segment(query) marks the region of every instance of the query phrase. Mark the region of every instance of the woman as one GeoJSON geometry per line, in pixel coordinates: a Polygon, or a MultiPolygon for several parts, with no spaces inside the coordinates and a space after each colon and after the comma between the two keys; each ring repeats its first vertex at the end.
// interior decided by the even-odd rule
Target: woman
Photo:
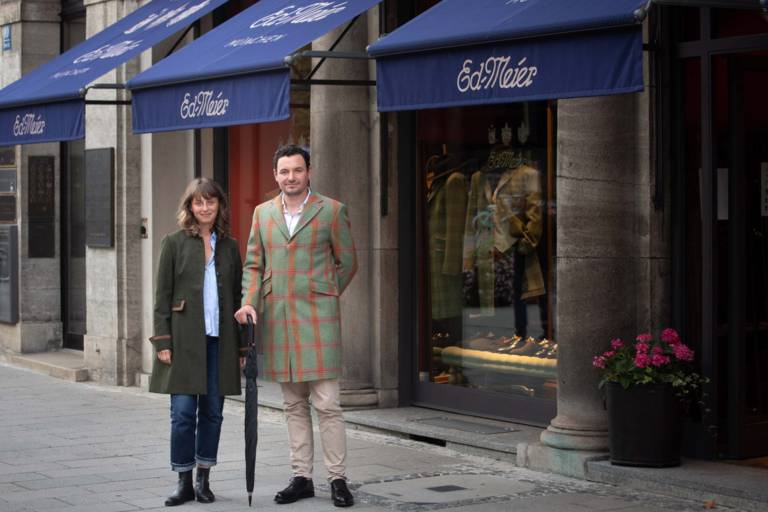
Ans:
{"type": "Polygon", "coordinates": [[[178,210],[178,231],[165,237],[162,242],[155,286],[154,335],[150,339],[157,351],[150,384],[151,392],[170,394],[171,436],[171,469],[178,473],[177,488],[165,502],[165,506],[174,506],[196,499],[205,503],[213,502],[215,498],[209,487],[209,471],[216,463],[222,421],[223,395],[239,395],[241,391],[239,368],[244,365],[246,348],[241,342],[233,315],[240,304],[242,265],[236,241],[230,235],[228,201],[220,186],[208,178],[198,178],[191,182],[182,196],[178,210]],[[192,470],[197,466],[194,489],[192,481],[192,470]]]}

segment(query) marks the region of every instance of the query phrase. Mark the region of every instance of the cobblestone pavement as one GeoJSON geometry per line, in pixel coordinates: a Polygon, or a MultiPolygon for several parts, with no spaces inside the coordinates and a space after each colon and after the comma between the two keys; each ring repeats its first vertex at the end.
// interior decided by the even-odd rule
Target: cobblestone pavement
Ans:
{"type": "MultiPolygon", "coordinates": [[[[167,397],[142,392],[136,389],[68,382],[0,364],[0,511],[105,512],[164,509],[163,500],[172,488],[176,476],[169,470],[169,418],[167,397]]],[[[378,434],[349,430],[349,474],[356,499],[355,511],[450,511],[454,512],[539,511],[620,511],[624,512],[701,511],[705,503],[680,500],[526,470],[507,462],[460,454],[448,449],[378,434]]],[[[277,505],[271,500],[275,492],[286,484],[289,474],[287,438],[281,415],[269,410],[260,411],[260,435],[253,508],[248,508],[245,492],[242,431],[243,405],[227,402],[218,465],[211,472],[212,487],[218,499],[209,506],[194,502],[180,506],[177,510],[238,511],[256,510],[319,511],[337,510],[331,505],[319,445],[315,480],[318,496],[289,505],[277,505]]]]}

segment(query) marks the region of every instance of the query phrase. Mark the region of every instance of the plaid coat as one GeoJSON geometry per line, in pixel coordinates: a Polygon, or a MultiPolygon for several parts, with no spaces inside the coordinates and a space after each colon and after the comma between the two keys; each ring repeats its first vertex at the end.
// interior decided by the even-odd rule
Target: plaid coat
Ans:
{"type": "Polygon", "coordinates": [[[341,339],[339,297],[351,281],[357,269],[356,256],[346,206],[339,202],[312,192],[292,236],[288,232],[280,196],[255,207],[244,267],[242,305],[249,304],[257,308],[261,347],[264,357],[265,378],[280,382],[297,382],[337,378],[341,376],[341,339]]]}

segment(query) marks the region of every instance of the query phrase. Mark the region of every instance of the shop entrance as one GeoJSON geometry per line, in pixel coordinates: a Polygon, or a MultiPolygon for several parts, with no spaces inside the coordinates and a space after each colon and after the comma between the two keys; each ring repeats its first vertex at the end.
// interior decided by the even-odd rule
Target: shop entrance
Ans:
{"type": "MultiPolygon", "coordinates": [[[[84,165],[85,145],[84,139],[61,144],[61,185],[60,190],[61,206],[61,290],[63,341],[64,348],[83,350],[83,337],[86,332],[86,321],[85,202],[85,169],[84,165]]],[[[64,0],[62,4],[62,21],[61,45],[62,53],[85,40],[85,11],[82,0],[64,0]]]]}
{"type": "Polygon", "coordinates": [[[86,332],[86,296],[85,287],[86,283],[85,202],[85,193],[84,140],[62,143],[62,185],[61,189],[62,205],[61,260],[62,268],[62,311],[63,343],[64,348],[83,350],[83,337],[86,332]]]}
{"type": "Polygon", "coordinates": [[[749,458],[768,454],[768,264],[768,142],[768,107],[763,96],[768,87],[768,51],[732,56],[719,56],[714,59],[715,135],[718,142],[716,191],[717,205],[716,236],[718,240],[715,257],[717,322],[715,342],[721,355],[718,359],[718,372],[724,385],[718,389],[718,401],[727,405],[719,410],[721,429],[721,454],[729,458],[749,458]]]}
{"type": "Polygon", "coordinates": [[[702,369],[711,380],[696,444],[690,451],[710,458],[745,459],[768,456],[768,261],[768,106],[764,98],[768,85],[768,19],[758,12],[703,8],[681,10],[676,13],[679,33],[691,39],[677,45],[680,72],[675,102],[679,109],[677,156],[684,172],[675,174],[675,208],[677,220],[673,244],[677,244],[675,292],[685,290],[676,298],[676,322],[697,350],[702,369]]]}

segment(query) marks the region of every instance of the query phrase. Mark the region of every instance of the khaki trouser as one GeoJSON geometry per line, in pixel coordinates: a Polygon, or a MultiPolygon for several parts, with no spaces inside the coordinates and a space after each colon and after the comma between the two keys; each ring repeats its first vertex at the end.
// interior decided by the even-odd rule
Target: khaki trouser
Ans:
{"type": "Polygon", "coordinates": [[[329,481],[340,478],[345,478],[346,448],[346,440],[345,425],[340,404],[340,387],[337,379],[322,380],[296,383],[288,382],[281,383],[285,413],[290,441],[290,456],[293,475],[312,479],[314,447],[312,422],[309,398],[317,414],[325,464],[329,474],[329,481]]]}

